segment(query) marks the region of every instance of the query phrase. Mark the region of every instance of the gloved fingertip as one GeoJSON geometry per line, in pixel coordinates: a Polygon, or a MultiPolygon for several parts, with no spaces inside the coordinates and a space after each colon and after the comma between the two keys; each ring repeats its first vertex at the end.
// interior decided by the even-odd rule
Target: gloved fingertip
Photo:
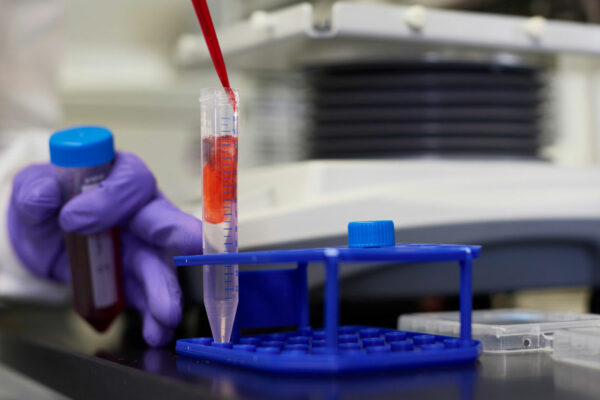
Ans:
{"type": "Polygon", "coordinates": [[[59,213],[59,224],[64,231],[69,233],[73,232],[77,229],[78,225],[77,223],[77,219],[73,217],[73,213],[70,209],[65,206],[59,213]]]}
{"type": "Polygon", "coordinates": [[[174,330],[169,328],[165,328],[154,319],[150,313],[145,313],[143,319],[143,332],[142,332],[144,339],[149,346],[154,347],[160,347],[165,345],[169,343],[172,339],[174,335],[174,330]]]}
{"type": "Polygon", "coordinates": [[[111,174],[107,178],[104,182],[105,189],[112,194],[117,199],[136,205],[135,210],[150,201],[155,195],[157,191],[156,179],[143,160],[134,154],[125,152],[118,152],[111,174]]]}
{"type": "Polygon", "coordinates": [[[135,280],[126,278],[124,282],[125,290],[125,294],[128,305],[133,307],[139,311],[143,316],[147,311],[147,307],[146,302],[144,296],[143,290],[135,280]]]}
{"type": "Polygon", "coordinates": [[[19,214],[30,221],[38,222],[42,222],[55,215],[60,208],[62,204],[60,189],[56,180],[51,177],[44,176],[29,180],[18,188],[14,195],[14,203],[19,214]]]}
{"type": "Polygon", "coordinates": [[[202,240],[202,222],[194,217],[190,216],[181,222],[184,222],[176,232],[175,236],[172,241],[172,250],[179,254],[202,254],[203,249],[202,240]]]}
{"type": "Polygon", "coordinates": [[[165,298],[161,299],[157,298],[149,298],[149,307],[152,314],[156,320],[166,327],[173,328],[177,327],[181,321],[182,317],[182,298],[180,290],[174,291],[175,290],[170,290],[169,298],[165,298]]]}
{"type": "Polygon", "coordinates": [[[66,253],[62,253],[61,255],[53,267],[51,273],[51,278],[59,282],[66,283],[70,281],[70,272],[66,253]]]}
{"type": "Polygon", "coordinates": [[[202,252],[202,222],[198,219],[180,210],[169,202],[162,194],[161,197],[157,198],[148,204],[137,213],[129,223],[129,228],[139,237],[151,244],[177,254],[197,254],[202,252]]]}
{"type": "Polygon", "coordinates": [[[64,231],[70,233],[89,234],[97,232],[106,228],[103,226],[99,226],[98,220],[94,214],[85,211],[85,210],[81,208],[85,206],[84,202],[78,201],[80,199],[74,198],[66,204],[60,211],[58,220],[61,227],[64,231]]]}
{"type": "Polygon", "coordinates": [[[182,316],[182,294],[174,268],[171,264],[162,259],[161,253],[155,248],[146,244],[136,241],[129,243],[125,236],[124,246],[125,262],[126,268],[130,269],[134,278],[143,289],[148,309],[157,322],[166,327],[174,328],[180,323],[182,316]]]}

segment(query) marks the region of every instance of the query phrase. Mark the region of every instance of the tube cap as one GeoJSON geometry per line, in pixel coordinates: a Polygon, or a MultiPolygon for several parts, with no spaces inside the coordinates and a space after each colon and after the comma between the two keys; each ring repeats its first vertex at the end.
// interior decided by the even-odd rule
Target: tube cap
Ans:
{"type": "Polygon", "coordinates": [[[50,150],[50,159],[53,164],[62,167],[67,167],[76,168],[97,166],[112,161],[115,156],[113,137],[111,131],[103,127],[97,126],[81,126],[67,129],[54,133],[50,138],[49,144],[50,150]]]}
{"type": "Polygon", "coordinates": [[[354,248],[383,247],[395,245],[395,234],[393,221],[389,220],[382,220],[380,221],[368,221],[350,222],[348,225],[348,246],[354,248]]]}

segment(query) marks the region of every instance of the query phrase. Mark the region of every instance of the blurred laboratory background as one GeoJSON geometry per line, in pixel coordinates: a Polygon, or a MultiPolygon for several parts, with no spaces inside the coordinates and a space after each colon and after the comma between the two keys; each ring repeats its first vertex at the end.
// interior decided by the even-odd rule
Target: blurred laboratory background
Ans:
{"type": "MultiPolygon", "coordinates": [[[[380,41],[369,38],[369,52],[363,51],[364,43],[334,43],[336,51],[324,56],[321,43],[304,44],[298,54],[270,53],[275,50],[256,51],[253,62],[233,57],[253,49],[234,48],[225,54],[244,99],[241,167],[267,165],[314,158],[366,158],[431,154],[467,154],[474,155],[543,156],[560,163],[586,165],[595,163],[598,157],[594,144],[593,89],[598,77],[592,61],[561,52],[545,56],[503,49],[473,49],[462,46],[435,47],[435,42],[418,47],[411,40],[389,46],[383,35],[380,41]],[[372,121],[387,122],[381,135],[388,134],[386,145],[367,140],[372,121]],[[388,97],[395,85],[408,91],[392,109],[396,120],[387,116],[383,104],[391,105],[388,97]],[[331,146],[332,137],[353,138],[349,144],[331,146]],[[489,106],[480,113],[471,111],[473,103],[489,106]],[[369,99],[351,96],[369,89],[369,99]],[[454,128],[440,126],[447,122],[461,123],[458,127],[454,128]],[[447,140],[424,142],[423,136],[447,140]],[[344,114],[344,99],[353,112],[344,114]],[[473,140],[458,140],[468,134],[473,140]]],[[[94,3],[66,0],[60,85],[65,125],[101,120],[116,131],[120,147],[139,152],[154,169],[164,190],[178,202],[186,202],[198,195],[198,186],[190,185],[189,175],[197,173],[195,146],[199,121],[197,102],[199,88],[218,83],[209,61],[194,54],[204,52],[197,23],[187,0],[166,2],[162,0],[94,3]]],[[[398,1],[362,1],[357,4],[418,4],[434,7],[527,16],[536,15],[563,20],[593,22],[600,18],[600,5],[594,1],[431,0],[418,2],[398,1]]],[[[209,1],[217,25],[224,28],[244,20],[259,21],[269,13],[300,4],[295,1],[275,0],[209,1]]],[[[324,30],[330,22],[334,1],[313,1],[315,26],[324,30]]]]}
{"type": "MultiPolygon", "coordinates": [[[[600,311],[593,288],[600,287],[600,35],[600,3],[594,0],[470,0],[370,1],[209,0],[232,82],[241,92],[239,183],[240,250],[344,244],[347,221],[365,219],[394,219],[398,242],[447,242],[483,244],[485,250],[473,273],[477,307],[528,306],[577,311],[600,311]]],[[[138,153],[154,171],[164,192],[188,211],[198,213],[201,190],[198,92],[203,87],[219,85],[188,0],[106,0],[100,2],[65,0],[59,87],[64,126],[98,122],[113,129],[118,147],[138,153]]],[[[364,299],[389,304],[388,315],[395,319],[400,311],[453,309],[458,287],[455,270],[433,264],[418,269],[389,266],[365,266],[343,271],[343,300],[359,307],[364,299]]],[[[323,279],[316,274],[310,281],[317,290],[323,279]]],[[[191,299],[202,297],[189,289],[191,299]]]]}

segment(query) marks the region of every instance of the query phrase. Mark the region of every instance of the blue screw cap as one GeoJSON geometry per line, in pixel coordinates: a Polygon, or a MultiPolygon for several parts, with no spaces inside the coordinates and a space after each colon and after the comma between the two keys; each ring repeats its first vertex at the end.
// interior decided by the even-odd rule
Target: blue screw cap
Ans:
{"type": "Polygon", "coordinates": [[[115,156],[113,140],[113,136],[110,130],[97,126],[81,126],[67,129],[54,133],[49,140],[51,162],[55,165],[62,167],[76,168],[97,166],[113,160],[115,156]]]}
{"type": "Polygon", "coordinates": [[[366,221],[350,222],[348,225],[348,246],[352,248],[387,247],[386,246],[395,246],[395,234],[393,221],[389,220],[383,220],[379,221],[366,221]]]}

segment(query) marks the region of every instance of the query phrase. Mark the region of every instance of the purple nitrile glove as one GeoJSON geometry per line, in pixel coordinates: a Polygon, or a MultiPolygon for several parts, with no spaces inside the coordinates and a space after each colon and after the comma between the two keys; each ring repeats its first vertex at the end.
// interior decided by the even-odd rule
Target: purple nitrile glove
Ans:
{"type": "Polygon", "coordinates": [[[150,346],[162,346],[172,339],[174,329],[181,321],[181,292],[172,262],[167,258],[170,253],[200,253],[202,249],[202,226],[199,220],[177,209],[158,190],[153,176],[141,159],[130,153],[118,152],[110,175],[95,188],[80,194],[63,205],[59,185],[55,177],[54,167],[49,164],[31,165],[20,172],[14,179],[13,190],[8,212],[8,227],[10,239],[16,253],[27,269],[39,276],[64,282],[69,280],[68,258],[65,249],[63,231],[84,234],[100,232],[115,226],[121,226],[121,234],[125,292],[127,301],[140,312],[143,320],[143,337],[150,346]]]}

